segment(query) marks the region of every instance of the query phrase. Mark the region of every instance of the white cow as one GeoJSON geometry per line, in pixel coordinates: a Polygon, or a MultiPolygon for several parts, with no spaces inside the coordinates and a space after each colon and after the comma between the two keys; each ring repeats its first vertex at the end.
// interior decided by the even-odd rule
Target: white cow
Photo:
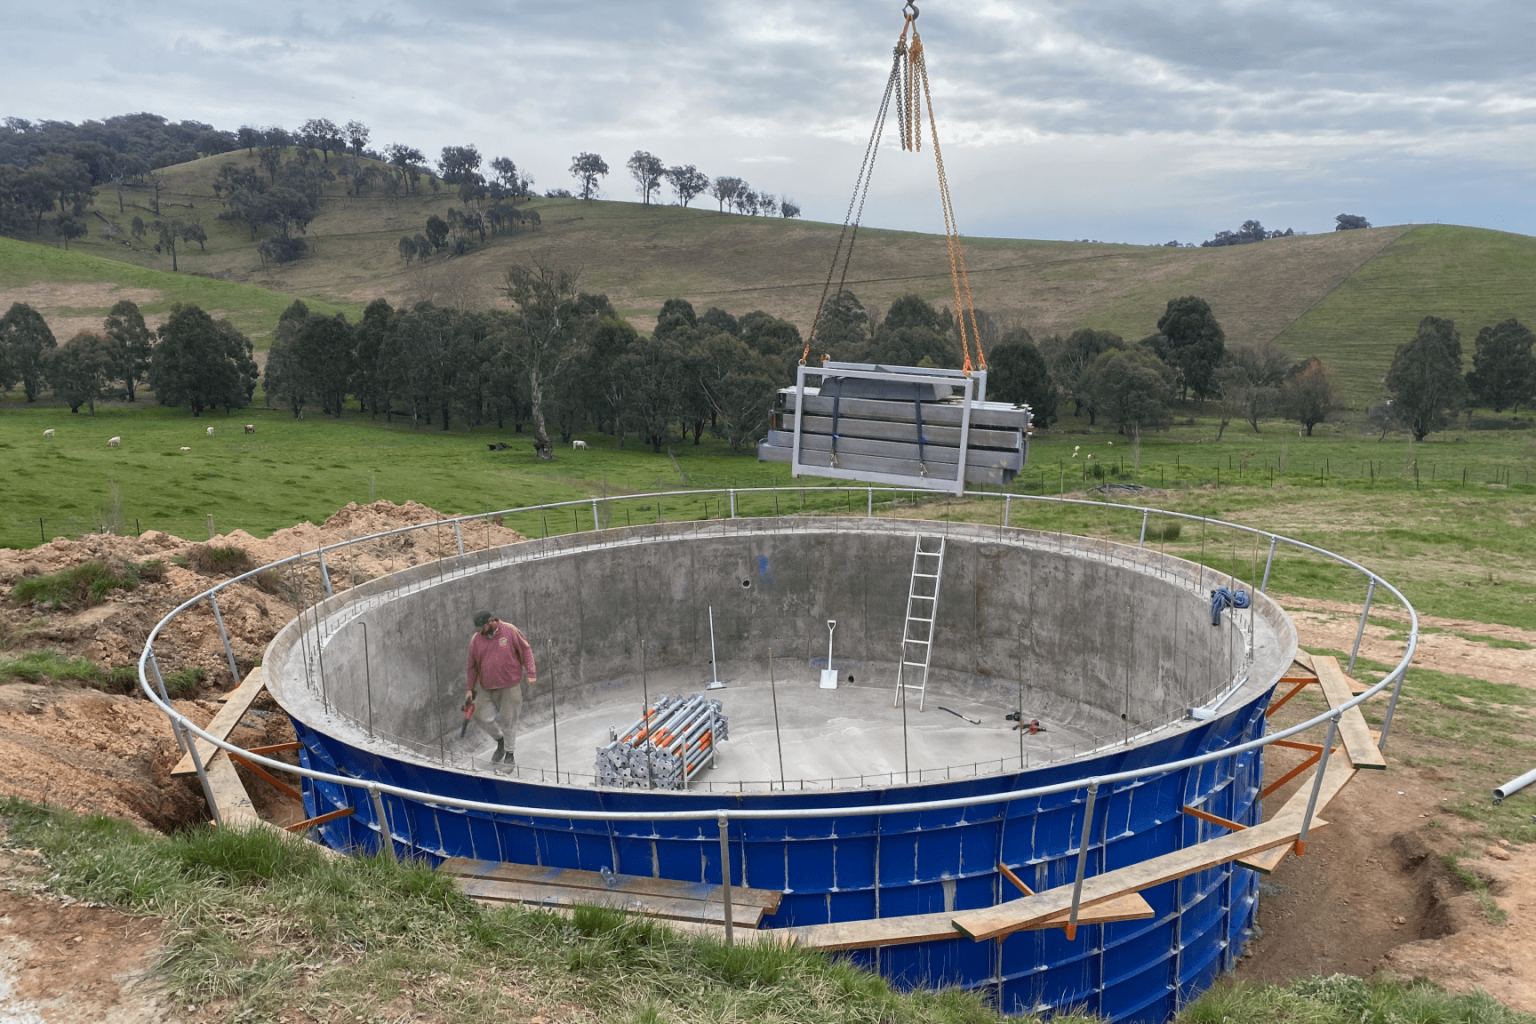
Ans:
{"type": "Polygon", "coordinates": [[[577,439],[572,442],[573,449],[585,449],[589,448],[588,443],[583,440],[577,439]]]}
{"type": "Polygon", "coordinates": [[[206,436],[210,437],[214,436],[214,427],[210,426],[206,428],[206,436]]]}
{"type": "Polygon", "coordinates": [[[255,434],[255,426],[252,424],[246,424],[244,427],[244,433],[249,434],[255,434]]]}
{"type": "Polygon", "coordinates": [[[121,442],[121,436],[116,436],[109,439],[107,443],[109,447],[119,447],[121,442]]]}
{"type": "Polygon", "coordinates": [[[186,446],[182,446],[179,450],[184,452],[193,450],[191,448],[186,446]]]}
{"type": "Polygon", "coordinates": [[[43,435],[45,439],[51,439],[55,437],[55,430],[52,428],[44,430],[43,435]]]}

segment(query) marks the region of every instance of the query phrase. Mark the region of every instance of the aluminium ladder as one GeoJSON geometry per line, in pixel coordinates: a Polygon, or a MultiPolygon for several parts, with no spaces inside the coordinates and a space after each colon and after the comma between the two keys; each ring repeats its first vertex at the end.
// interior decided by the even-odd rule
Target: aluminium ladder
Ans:
{"type": "Polygon", "coordinates": [[[944,537],[939,537],[937,550],[925,550],[923,537],[920,533],[916,540],[901,651],[894,707],[902,705],[907,690],[917,690],[919,698],[919,711],[923,710],[939,591],[946,542],[944,537]],[[907,668],[921,671],[921,682],[915,685],[906,681],[907,668]],[[923,581],[931,581],[931,592],[924,593],[929,584],[923,581]],[[931,567],[931,572],[920,571],[931,567]]]}

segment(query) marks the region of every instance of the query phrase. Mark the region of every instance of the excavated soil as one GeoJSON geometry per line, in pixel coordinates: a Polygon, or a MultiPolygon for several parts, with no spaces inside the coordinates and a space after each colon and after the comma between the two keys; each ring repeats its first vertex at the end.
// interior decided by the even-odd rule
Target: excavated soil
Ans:
{"type": "MultiPolygon", "coordinates": [[[[76,682],[0,682],[0,794],[126,818],[165,831],[207,815],[197,781],[168,776],[181,753],[162,713],[136,693],[116,694],[76,682]]],[[[156,531],[137,537],[90,535],[77,540],[59,538],[32,550],[0,550],[0,636],[13,638],[4,656],[48,648],[98,663],[104,671],[135,664],[151,627],[170,610],[223,579],[179,565],[199,544],[156,531]],[[50,612],[9,602],[16,581],[76,566],[93,559],[140,563],[153,559],[165,564],[164,580],[110,592],[103,603],[83,610],[50,612]]],[[[221,592],[219,602],[241,677],[253,667],[276,632],[322,593],[318,567],[311,558],[305,565],[283,568],[258,583],[239,583],[221,592]]],[[[381,501],[366,506],[348,505],[318,526],[305,522],[261,540],[238,530],[205,543],[244,548],[254,567],[341,540],[442,519],[437,511],[411,501],[401,506],[381,501]]],[[[157,657],[164,672],[197,667],[205,672],[196,700],[175,701],[177,709],[201,725],[213,717],[221,695],[235,684],[211,608],[204,602],[180,615],[156,640],[157,657]]],[[[457,551],[453,530],[446,526],[375,541],[327,557],[333,583],[339,588],[457,551]]],[[[259,702],[233,740],[254,745],[292,740],[291,727],[269,702],[259,702]]],[[[254,802],[277,818],[294,820],[292,800],[242,770],[254,802]]],[[[509,544],[525,539],[515,531],[493,524],[465,532],[466,549],[509,544]]]]}

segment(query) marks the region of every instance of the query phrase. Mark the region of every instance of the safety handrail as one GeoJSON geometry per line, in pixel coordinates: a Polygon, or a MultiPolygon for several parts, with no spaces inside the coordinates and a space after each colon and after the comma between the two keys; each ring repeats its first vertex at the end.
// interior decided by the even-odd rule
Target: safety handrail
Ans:
{"type": "MultiPolygon", "coordinates": [[[[364,790],[374,798],[384,793],[433,805],[515,817],[564,820],[649,821],[802,819],[910,813],[1001,804],[1178,771],[1247,753],[1327,723],[1392,686],[1392,695],[1381,731],[1380,746],[1384,750],[1404,676],[1418,645],[1419,624],[1416,610],[1393,584],[1356,562],[1317,546],[1260,529],[1203,516],[1113,502],[991,492],[964,492],[963,497],[1020,500],[1104,507],[1203,522],[1271,538],[1270,560],[1279,541],[1318,554],[1363,573],[1373,586],[1385,587],[1410,615],[1410,627],[1404,656],[1386,676],[1350,700],[1301,723],[1254,740],[1172,762],[1019,790],[916,802],[825,807],[753,809],[711,805],[672,811],[620,811],[509,805],[426,793],[391,784],[328,773],[256,755],[201,728],[175,710],[149,683],[147,669],[153,658],[153,643],[163,628],[181,613],[230,586],[265,571],[342,548],[416,530],[576,505],[595,506],[596,502],[634,501],[680,495],[731,494],[734,517],[736,494],[777,492],[785,488],[759,487],[671,491],[562,501],[455,517],[388,530],[304,551],[230,578],[178,605],[151,628],[138,662],[139,685],[147,697],[162,710],[194,749],[194,761],[203,773],[190,736],[194,735],[249,762],[319,781],[364,790]]],[[[818,491],[862,491],[873,497],[875,492],[910,493],[909,489],[862,487],[816,487],[818,491]]],[[[707,795],[676,793],[707,805],[707,795]]]]}

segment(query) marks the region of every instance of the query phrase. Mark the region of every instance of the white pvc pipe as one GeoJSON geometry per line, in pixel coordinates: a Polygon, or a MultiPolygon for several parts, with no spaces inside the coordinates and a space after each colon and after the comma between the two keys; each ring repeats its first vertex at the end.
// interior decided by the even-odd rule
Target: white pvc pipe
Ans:
{"type": "Polygon", "coordinates": [[[1536,783],[1536,767],[1532,770],[1496,788],[1493,792],[1495,803],[1500,803],[1504,799],[1518,792],[1527,786],[1536,783]]]}

